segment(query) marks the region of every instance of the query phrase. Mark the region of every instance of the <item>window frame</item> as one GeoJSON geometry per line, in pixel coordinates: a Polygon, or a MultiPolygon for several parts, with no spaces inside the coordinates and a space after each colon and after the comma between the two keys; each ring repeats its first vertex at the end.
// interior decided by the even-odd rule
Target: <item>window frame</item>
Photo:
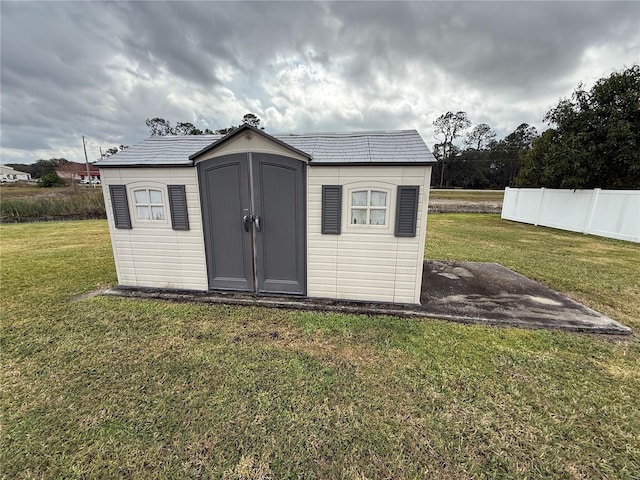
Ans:
{"type": "Polygon", "coordinates": [[[347,228],[352,229],[363,229],[388,230],[390,226],[391,192],[390,188],[381,186],[374,183],[355,185],[349,188],[347,192],[348,204],[346,209],[347,221],[347,228]],[[351,222],[353,218],[352,213],[353,209],[366,211],[366,223],[362,224],[355,224],[351,222]],[[378,225],[370,223],[371,219],[371,210],[384,210],[384,224],[378,225]],[[372,205],[371,202],[372,192],[379,192],[385,194],[385,206],[372,205]],[[361,206],[357,205],[353,205],[353,195],[360,192],[366,192],[367,196],[366,205],[361,206]]]}
{"type": "Polygon", "coordinates": [[[166,227],[169,223],[169,206],[168,197],[165,185],[156,185],[148,183],[139,183],[128,186],[129,201],[131,214],[131,219],[133,226],[158,227],[166,227]],[[138,211],[137,207],[142,207],[144,206],[148,207],[151,216],[152,207],[162,206],[164,219],[158,220],[152,218],[146,219],[142,219],[138,217],[138,211]],[[136,192],[146,190],[149,202],[145,204],[137,202],[136,192]],[[162,203],[152,203],[150,191],[156,191],[160,192],[162,203]]]}

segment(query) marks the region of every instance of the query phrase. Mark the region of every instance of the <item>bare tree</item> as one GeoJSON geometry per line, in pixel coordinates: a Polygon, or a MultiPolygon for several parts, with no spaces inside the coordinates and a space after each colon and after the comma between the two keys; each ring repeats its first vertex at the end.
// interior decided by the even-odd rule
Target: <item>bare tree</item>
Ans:
{"type": "Polygon", "coordinates": [[[495,140],[496,134],[490,126],[482,122],[481,124],[477,125],[466,135],[464,144],[469,147],[478,150],[488,147],[491,142],[495,140]]]}
{"type": "Polygon", "coordinates": [[[444,179],[445,163],[452,159],[454,152],[453,143],[456,138],[460,137],[462,131],[469,127],[471,123],[467,116],[466,112],[461,111],[454,113],[449,111],[439,117],[433,122],[435,134],[440,136],[439,140],[442,146],[441,164],[440,171],[440,182],[439,186],[442,187],[444,183],[444,179]]]}

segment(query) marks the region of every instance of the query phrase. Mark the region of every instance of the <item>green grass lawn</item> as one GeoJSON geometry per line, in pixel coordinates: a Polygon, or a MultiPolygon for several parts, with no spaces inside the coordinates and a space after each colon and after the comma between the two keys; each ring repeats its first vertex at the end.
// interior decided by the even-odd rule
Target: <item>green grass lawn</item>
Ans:
{"type": "MultiPolygon", "coordinates": [[[[104,297],[74,300],[76,296],[116,282],[106,221],[1,225],[1,419],[0,472],[1,478],[321,478],[637,478],[640,474],[640,342],[554,332],[468,326],[445,322],[180,303],[104,297]]],[[[426,257],[496,261],[568,293],[635,328],[640,328],[637,301],[640,288],[640,249],[637,245],[499,221],[496,215],[430,215],[426,257]]]]}

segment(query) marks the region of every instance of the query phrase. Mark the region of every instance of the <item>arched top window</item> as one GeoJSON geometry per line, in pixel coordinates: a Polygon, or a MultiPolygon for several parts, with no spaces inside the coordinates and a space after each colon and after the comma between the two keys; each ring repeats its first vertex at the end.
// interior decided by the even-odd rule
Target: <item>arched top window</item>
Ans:
{"type": "Polygon", "coordinates": [[[384,190],[372,189],[359,189],[351,191],[350,212],[350,224],[355,225],[365,225],[382,226],[387,225],[388,219],[387,213],[388,207],[388,192],[384,190]]]}

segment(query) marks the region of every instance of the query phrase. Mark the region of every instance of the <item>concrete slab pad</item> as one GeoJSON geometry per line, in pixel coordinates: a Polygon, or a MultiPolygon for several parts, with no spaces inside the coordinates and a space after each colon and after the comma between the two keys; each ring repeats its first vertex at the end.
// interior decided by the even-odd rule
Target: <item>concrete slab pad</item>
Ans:
{"type": "Polygon", "coordinates": [[[199,292],[162,289],[136,288],[118,286],[102,293],[106,295],[167,300],[172,301],[254,306],[364,314],[376,314],[416,318],[432,318],[472,324],[511,326],[524,328],[564,330],[569,331],[606,334],[627,335],[632,333],[631,329],[591,309],[498,264],[492,263],[426,261],[424,265],[421,305],[413,305],[283,296],[261,296],[243,293],[199,292]]]}
{"type": "Polygon", "coordinates": [[[616,334],[632,334],[631,329],[545,286],[495,263],[426,261],[424,265],[421,301],[423,310],[436,317],[467,322],[509,325],[530,328],[541,328],[616,334]]]}

